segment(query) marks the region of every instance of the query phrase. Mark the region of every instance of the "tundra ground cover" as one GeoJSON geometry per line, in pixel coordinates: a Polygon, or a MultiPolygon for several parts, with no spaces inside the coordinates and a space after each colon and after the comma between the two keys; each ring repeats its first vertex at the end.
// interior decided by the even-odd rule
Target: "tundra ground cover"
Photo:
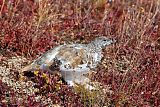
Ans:
{"type": "Polygon", "coordinates": [[[109,107],[138,106],[155,107],[160,105],[160,27],[160,0],[107,0],[46,0],[39,1],[37,0],[1,0],[0,3],[0,106],[26,106],[24,105],[33,106],[73,106],[77,107],[90,106],[111,106],[109,107]],[[20,69],[46,51],[56,46],[65,42],[87,43],[99,35],[110,37],[115,39],[118,41],[113,45],[104,50],[104,58],[97,68],[95,72],[91,75],[90,79],[99,83],[99,91],[91,92],[84,90],[84,88],[76,88],[68,87],[63,81],[59,73],[53,75],[45,73],[45,75],[41,73],[33,74],[27,74],[26,78],[21,79],[20,74],[20,69]]]}

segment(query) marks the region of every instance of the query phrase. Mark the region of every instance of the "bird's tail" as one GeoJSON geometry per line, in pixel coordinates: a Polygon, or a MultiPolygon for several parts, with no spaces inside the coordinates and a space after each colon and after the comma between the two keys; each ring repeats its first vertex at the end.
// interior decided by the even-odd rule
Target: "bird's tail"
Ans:
{"type": "Polygon", "coordinates": [[[27,71],[31,71],[35,70],[37,65],[33,64],[30,64],[21,69],[22,72],[27,71]]]}

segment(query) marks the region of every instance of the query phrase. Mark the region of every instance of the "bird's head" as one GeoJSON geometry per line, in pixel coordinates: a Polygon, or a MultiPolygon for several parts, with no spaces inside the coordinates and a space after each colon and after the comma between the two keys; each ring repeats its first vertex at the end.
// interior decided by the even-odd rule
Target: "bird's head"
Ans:
{"type": "Polygon", "coordinates": [[[102,49],[111,44],[115,42],[114,40],[103,36],[95,38],[94,43],[98,46],[102,48],[102,49]]]}

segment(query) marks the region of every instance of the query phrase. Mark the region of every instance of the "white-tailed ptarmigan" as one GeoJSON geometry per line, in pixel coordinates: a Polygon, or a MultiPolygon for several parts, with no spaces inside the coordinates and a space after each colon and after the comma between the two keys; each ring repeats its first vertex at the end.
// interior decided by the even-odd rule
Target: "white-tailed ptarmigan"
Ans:
{"type": "Polygon", "coordinates": [[[50,72],[54,72],[54,68],[55,64],[58,66],[62,75],[62,76],[67,83],[71,86],[75,85],[73,84],[75,83],[82,84],[86,84],[86,86],[84,87],[88,88],[92,89],[93,88],[89,85],[85,83],[88,82],[88,78],[83,75],[89,73],[90,70],[96,68],[97,65],[101,60],[103,56],[102,51],[103,47],[104,48],[108,45],[112,44],[114,42],[113,40],[103,36],[101,37],[94,38],[96,39],[88,44],[68,44],[60,45],[48,51],[41,55],[38,59],[34,60],[31,64],[22,69],[22,71],[33,71],[38,69],[47,70],[50,72]]]}

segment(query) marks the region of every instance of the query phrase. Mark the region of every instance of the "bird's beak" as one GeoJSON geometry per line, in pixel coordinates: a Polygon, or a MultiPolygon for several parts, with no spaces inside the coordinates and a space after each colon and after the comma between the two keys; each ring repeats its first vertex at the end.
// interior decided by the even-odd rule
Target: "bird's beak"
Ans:
{"type": "Polygon", "coordinates": [[[107,45],[110,45],[116,43],[116,40],[114,39],[109,39],[107,43],[107,45]]]}
{"type": "Polygon", "coordinates": [[[112,44],[115,44],[117,41],[114,39],[112,39],[112,44]]]}

